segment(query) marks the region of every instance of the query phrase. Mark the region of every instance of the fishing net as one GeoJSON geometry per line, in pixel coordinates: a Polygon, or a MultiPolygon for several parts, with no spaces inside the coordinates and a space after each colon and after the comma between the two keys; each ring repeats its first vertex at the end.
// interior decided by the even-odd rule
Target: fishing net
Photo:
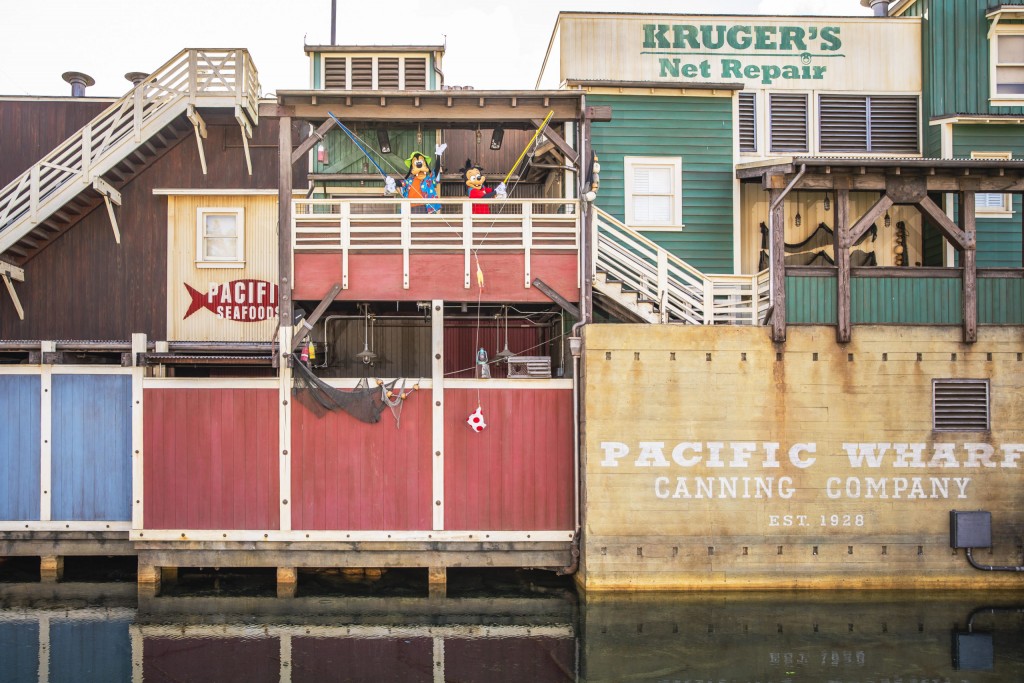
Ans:
{"type": "Polygon", "coordinates": [[[330,411],[343,410],[361,422],[374,424],[379,422],[386,406],[385,399],[388,391],[392,391],[398,380],[371,387],[365,377],[361,379],[355,388],[350,390],[343,390],[332,387],[314,374],[310,369],[295,356],[293,356],[293,397],[318,417],[322,417],[330,411]]]}
{"type": "MultiPolygon", "coordinates": [[[[834,231],[826,224],[822,222],[806,239],[797,243],[784,243],[785,251],[785,265],[792,266],[834,265],[835,262],[831,254],[834,243],[834,231]]],[[[762,237],[758,268],[760,271],[769,267],[769,230],[763,221],[760,226],[762,237]]],[[[856,250],[851,252],[851,265],[856,267],[877,265],[877,260],[873,251],[856,250]]],[[[869,238],[872,242],[876,241],[878,229],[876,225],[872,225],[853,246],[859,246],[869,238]]]]}

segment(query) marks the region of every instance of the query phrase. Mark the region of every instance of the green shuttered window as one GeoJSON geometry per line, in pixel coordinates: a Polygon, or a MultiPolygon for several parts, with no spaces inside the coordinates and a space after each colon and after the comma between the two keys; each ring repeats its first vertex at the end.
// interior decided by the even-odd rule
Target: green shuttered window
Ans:
{"type": "Polygon", "coordinates": [[[819,101],[820,152],[829,153],[917,154],[919,150],[918,121],[918,98],[914,96],[881,96],[821,95],[819,101]]]}

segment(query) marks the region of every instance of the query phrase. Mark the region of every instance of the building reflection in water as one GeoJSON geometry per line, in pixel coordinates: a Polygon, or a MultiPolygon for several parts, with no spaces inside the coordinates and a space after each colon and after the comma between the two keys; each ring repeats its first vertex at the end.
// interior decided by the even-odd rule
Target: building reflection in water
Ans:
{"type": "Polygon", "coordinates": [[[848,683],[999,682],[1024,679],[1024,594],[914,594],[840,593],[593,596],[578,601],[568,593],[529,598],[480,596],[434,601],[427,598],[317,597],[282,599],[267,597],[161,597],[136,600],[133,584],[0,584],[0,683],[31,681],[177,682],[190,681],[297,682],[301,681],[552,682],[572,681],[741,682],[825,681],[848,683]]]}

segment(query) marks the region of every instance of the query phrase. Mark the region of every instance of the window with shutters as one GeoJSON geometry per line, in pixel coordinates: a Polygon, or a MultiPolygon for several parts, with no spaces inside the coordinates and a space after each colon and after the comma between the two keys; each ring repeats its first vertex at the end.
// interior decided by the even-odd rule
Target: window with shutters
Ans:
{"type": "Polygon", "coordinates": [[[934,431],[985,432],[990,430],[990,390],[989,381],[985,379],[933,379],[933,427],[934,431]]]}
{"type": "Polygon", "coordinates": [[[994,105],[996,100],[1008,100],[1017,103],[1024,98],[1024,31],[1020,25],[1005,25],[992,36],[990,47],[991,61],[991,96],[994,105]]]}
{"type": "Polygon", "coordinates": [[[196,254],[195,263],[197,268],[244,268],[244,208],[221,208],[199,207],[197,211],[196,254]]]}
{"type": "MultiPolygon", "coordinates": [[[[1012,195],[999,193],[975,193],[976,214],[990,217],[1012,217],[1012,195]]],[[[1012,152],[971,152],[971,159],[1001,159],[1008,160],[1012,158],[1012,152]]]]}
{"type": "Polygon", "coordinates": [[[627,225],[644,229],[677,229],[682,227],[681,218],[681,157],[624,157],[625,186],[625,212],[627,225]]]}
{"type": "Polygon", "coordinates": [[[740,152],[753,153],[757,151],[757,139],[756,92],[739,92],[739,128],[740,152]]]}
{"type": "Polygon", "coordinates": [[[770,148],[772,152],[808,152],[808,96],[803,94],[790,94],[770,93],[769,98],[769,110],[770,148]]]}
{"type": "Polygon", "coordinates": [[[827,153],[913,154],[919,153],[918,112],[918,96],[869,96],[847,95],[821,95],[819,99],[819,152],[827,153]]]}
{"type": "Polygon", "coordinates": [[[428,81],[427,77],[428,59],[424,57],[384,56],[355,56],[325,55],[323,59],[323,76],[322,80],[324,89],[383,90],[426,90],[428,81]]]}

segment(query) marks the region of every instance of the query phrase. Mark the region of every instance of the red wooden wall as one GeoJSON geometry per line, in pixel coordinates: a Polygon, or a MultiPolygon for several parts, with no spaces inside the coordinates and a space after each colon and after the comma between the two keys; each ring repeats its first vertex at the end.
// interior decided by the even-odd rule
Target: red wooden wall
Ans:
{"type": "Polygon", "coordinates": [[[477,389],[446,389],[445,394],[445,528],[451,530],[565,530],[573,528],[573,410],[571,389],[480,390],[479,395],[487,427],[481,434],[471,430],[464,420],[477,408],[477,389]]]}
{"type": "MultiPolygon", "coordinates": [[[[292,661],[292,683],[321,683],[327,681],[343,681],[385,683],[432,683],[435,679],[433,668],[433,641],[429,638],[407,638],[398,637],[373,639],[332,637],[328,638],[302,637],[293,637],[291,645],[292,661]]],[[[469,679],[447,679],[445,680],[473,680],[469,679]]]]}
{"type": "MultiPolygon", "coordinates": [[[[349,254],[349,288],[342,292],[338,299],[365,301],[386,300],[420,300],[477,301],[498,302],[514,301],[551,303],[549,299],[535,287],[524,287],[524,257],[522,253],[498,254],[484,253],[479,256],[480,265],[485,277],[485,289],[478,293],[475,277],[475,263],[471,262],[471,288],[464,287],[464,257],[461,253],[435,254],[414,253],[410,255],[410,289],[403,289],[403,262],[401,253],[378,254],[349,254]]],[[[296,253],[293,300],[320,300],[333,284],[341,281],[341,254],[318,254],[296,253]]],[[[578,301],[577,253],[543,253],[533,252],[531,256],[531,278],[539,278],[570,301],[578,301]]]]}
{"type": "Polygon", "coordinates": [[[432,528],[431,393],[423,390],[410,394],[403,406],[399,429],[389,408],[385,409],[378,424],[362,423],[343,411],[328,413],[320,419],[298,401],[293,402],[292,427],[292,529],[322,530],[427,530],[432,528]]]}
{"type": "Polygon", "coordinates": [[[144,393],[144,527],[148,529],[279,529],[279,475],[277,390],[259,389],[147,389],[144,393]]]}
{"type": "Polygon", "coordinates": [[[142,678],[148,683],[178,683],[190,681],[211,681],[249,683],[278,683],[280,679],[280,641],[278,637],[255,638],[209,638],[203,637],[185,638],[146,637],[143,642],[143,657],[142,678]]]}

